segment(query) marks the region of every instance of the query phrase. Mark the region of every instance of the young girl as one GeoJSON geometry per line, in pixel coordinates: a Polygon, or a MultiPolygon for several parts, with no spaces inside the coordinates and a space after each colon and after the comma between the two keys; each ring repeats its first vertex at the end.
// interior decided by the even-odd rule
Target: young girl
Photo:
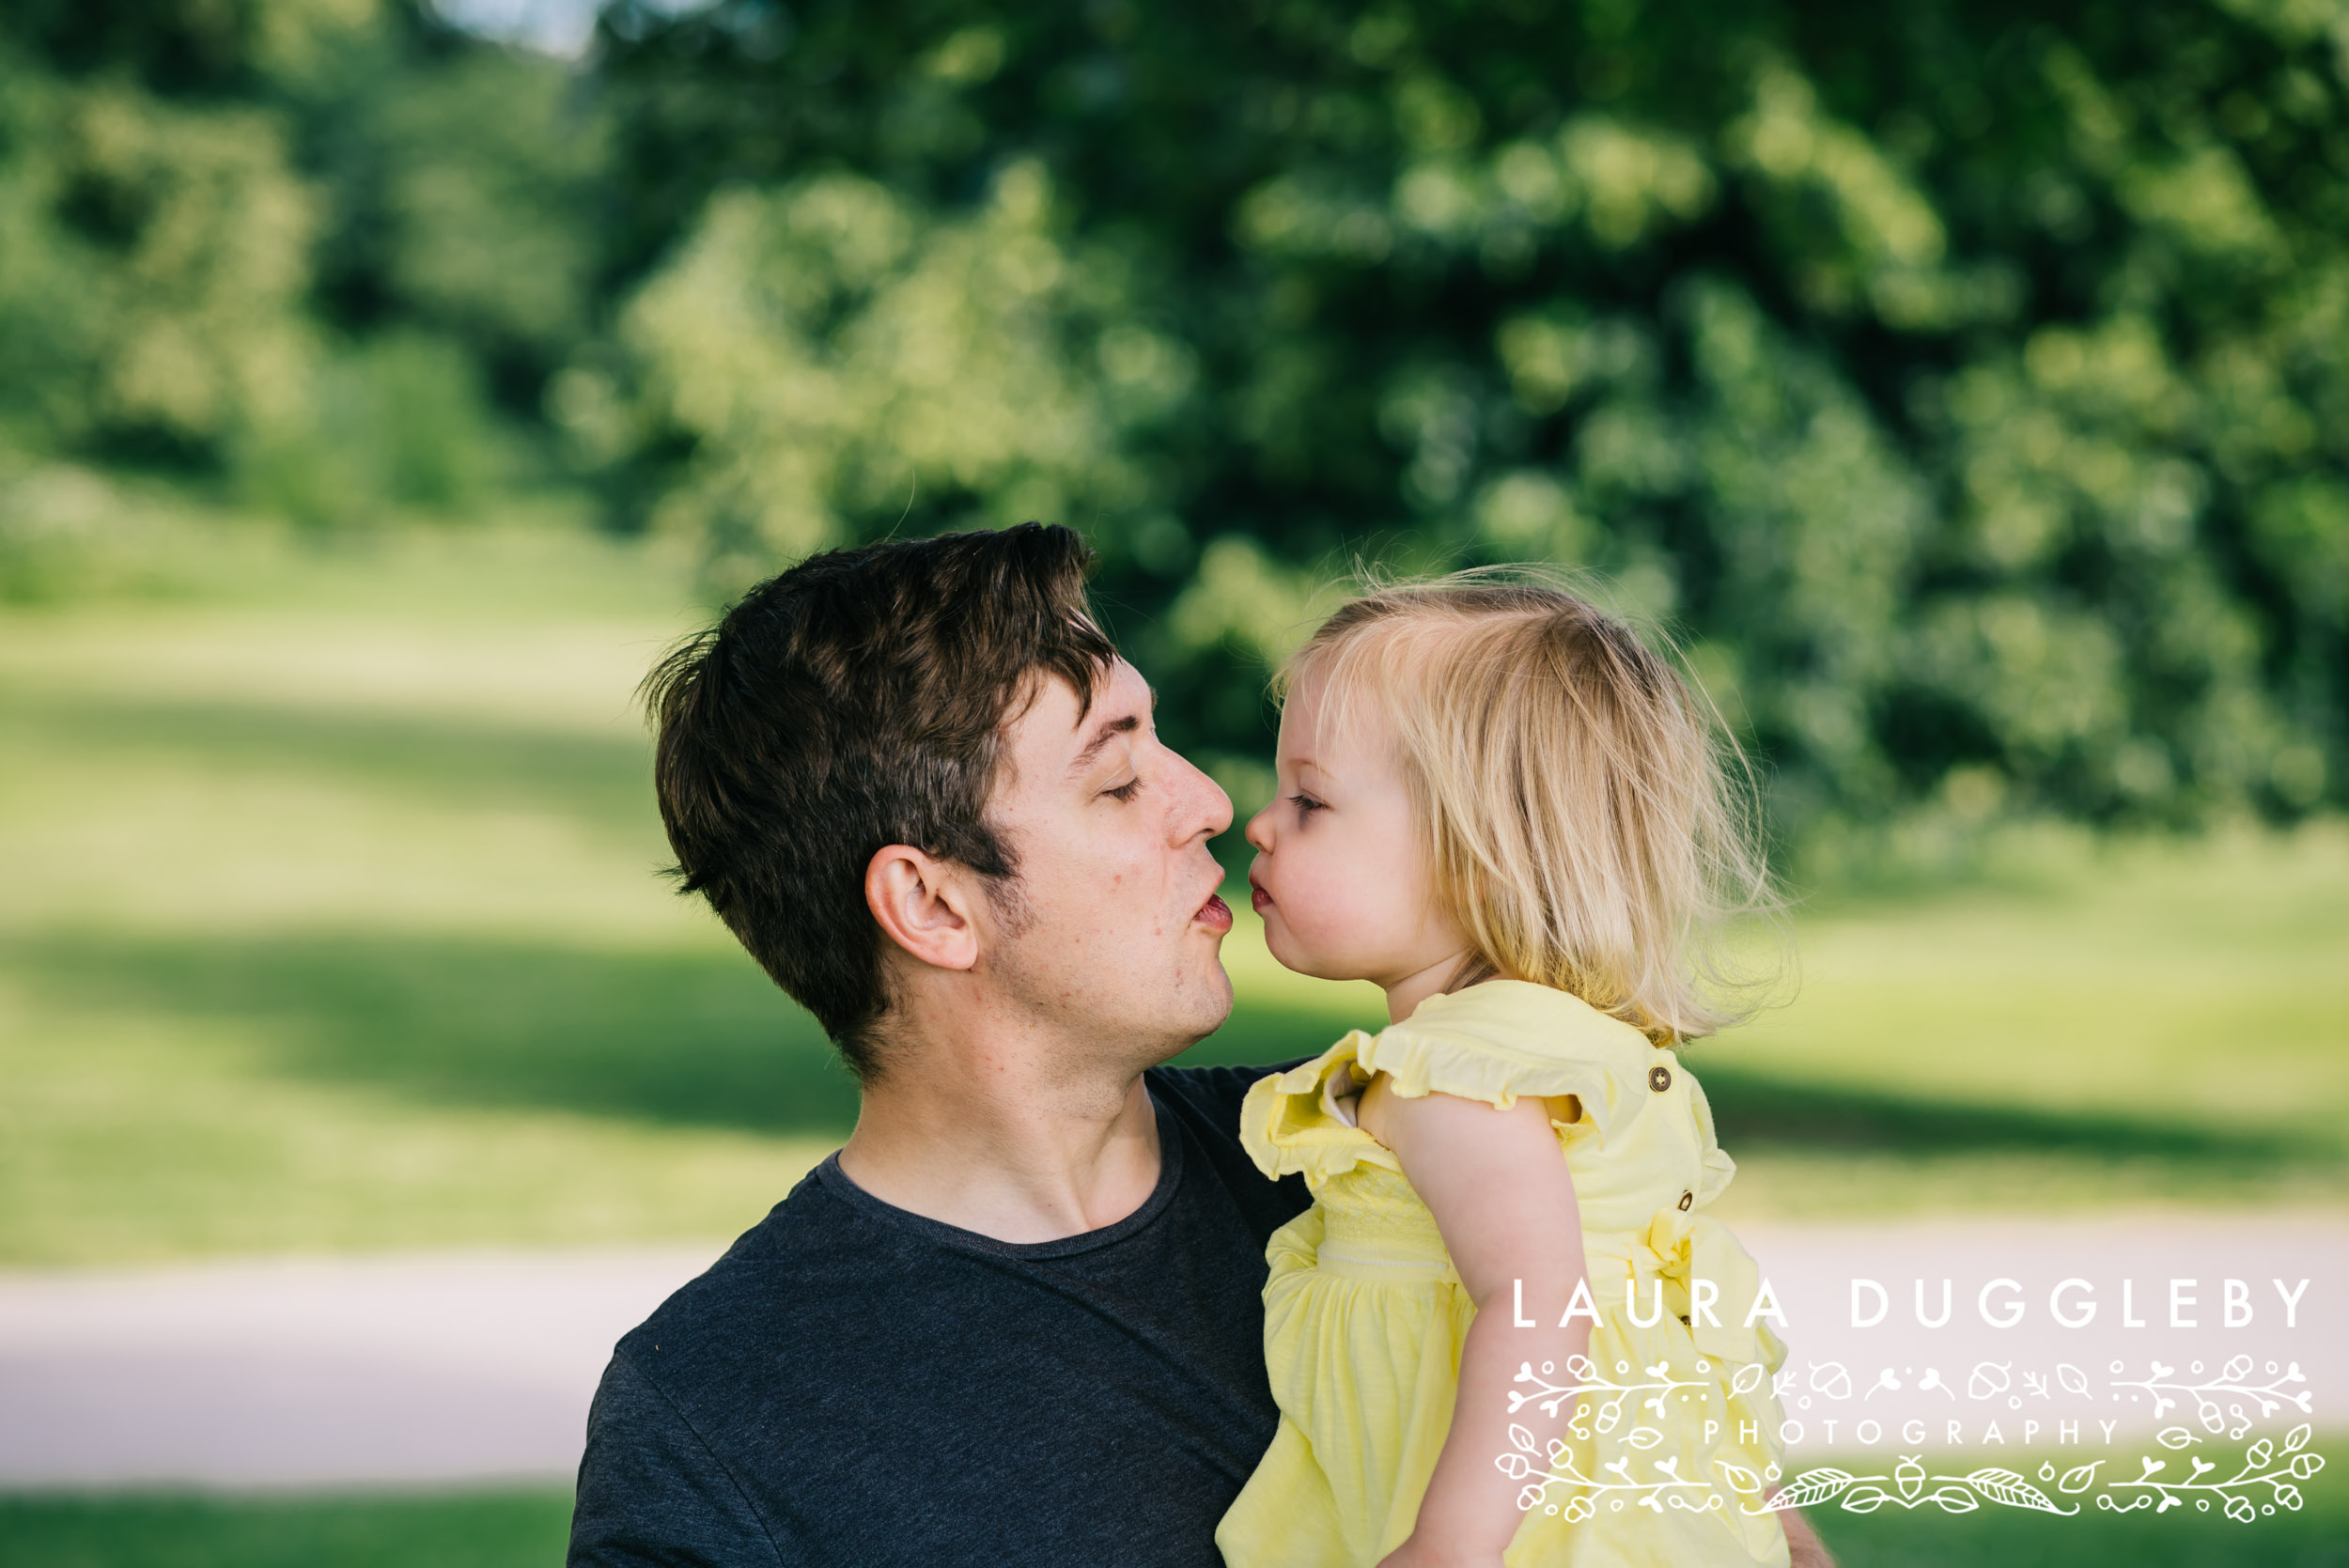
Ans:
{"type": "Polygon", "coordinates": [[[1766,902],[1766,881],[1731,805],[1706,709],[1625,624],[1559,587],[1470,579],[1372,592],[1332,616],[1283,671],[1277,799],[1249,823],[1253,898],[1274,956],[1302,973],[1380,984],[1392,1023],[1375,1036],[1357,1030],[1311,1063],[1256,1083],[1243,1110],[1243,1139],[1268,1176],[1303,1172],[1317,1201],[1269,1243],[1266,1358],[1282,1417],[1276,1438],[1216,1537],[1232,1568],[1786,1564],[1787,1537],[1762,1496],[1781,1457],[1771,1376],[1784,1358],[1753,1261],[1707,1209],[1732,1179],[1703,1092],[1671,1048],[1727,1021],[1699,992],[1719,918],[1766,902]]]}

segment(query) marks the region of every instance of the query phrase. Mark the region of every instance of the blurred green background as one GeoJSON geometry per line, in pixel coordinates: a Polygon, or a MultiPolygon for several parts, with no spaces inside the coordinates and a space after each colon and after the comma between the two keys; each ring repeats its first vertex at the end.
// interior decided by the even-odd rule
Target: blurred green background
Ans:
{"type": "MultiPolygon", "coordinates": [[[[1251,811],[1268,789],[1266,675],[1350,570],[1536,559],[1592,570],[1622,607],[1672,632],[1760,766],[1802,964],[1778,1009],[1694,1054],[1742,1169],[1730,1216],[2349,1204],[2349,6],[2334,0],[1999,6],[1434,0],[1391,5],[572,4],[537,0],[19,0],[0,14],[0,1267],[458,1244],[721,1239],[750,1224],[846,1131],[855,1095],[818,1036],[703,914],[667,895],[631,686],[663,645],[742,585],[820,545],[1042,516],[1082,527],[1102,553],[1102,609],[1162,694],[1161,726],[1251,811]]],[[[559,1551],[559,1498],[0,1500],[0,1563],[523,1562],[559,1551]]],[[[2309,1514],[2242,1536],[2077,1520],[2061,1535],[1833,1519],[1850,1562],[2076,1560],[2341,1562],[2342,1514],[2318,1486],[2309,1514]]],[[[1228,947],[1242,1005],[1198,1059],[1252,1063],[1313,1050],[1376,1004],[1278,970],[1245,916],[1228,947]]]]}

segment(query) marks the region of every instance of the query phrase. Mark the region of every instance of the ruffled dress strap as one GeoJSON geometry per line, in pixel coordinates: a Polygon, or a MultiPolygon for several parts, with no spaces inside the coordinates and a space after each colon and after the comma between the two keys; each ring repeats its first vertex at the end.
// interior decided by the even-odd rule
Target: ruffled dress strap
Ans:
{"type": "Polygon", "coordinates": [[[1357,1050],[1362,1068],[1389,1075],[1391,1091],[1410,1098],[1439,1092],[1510,1109],[1519,1097],[1575,1096],[1603,1142],[1625,1117],[1641,1108],[1649,1092],[1646,1078],[1655,1048],[1638,1028],[1599,1011],[1569,992],[1525,982],[1497,979],[1426,1000],[1406,1021],[1390,1026],[1357,1050]]]}
{"type": "Polygon", "coordinates": [[[1639,1029],[1598,1011],[1570,993],[1525,982],[1492,980],[1422,1002],[1410,1018],[1376,1033],[1353,1030],[1318,1058],[1252,1085],[1241,1112],[1241,1141],[1261,1171],[1274,1178],[1301,1172],[1314,1184],[1364,1164],[1400,1171],[1392,1154],[1355,1125],[1349,1107],[1358,1085],[1383,1071],[1392,1092],[1411,1098],[1440,1092],[1509,1109],[1521,1097],[1550,1099],[1572,1095],[1603,1146],[1612,1130],[1645,1103],[1653,1048],[1639,1029]]]}
{"type": "Polygon", "coordinates": [[[1356,1029],[1315,1060],[1253,1083],[1242,1104],[1240,1131],[1243,1145],[1260,1170],[1271,1179],[1302,1172],[1312,1186],[1365,1163],[1399,1172],[1401,1166],[1393,1155],[1356,1125],[1348,1105],[1369,1073],[1356,1069],[1361,1052],[1375,1037],[1356,1029]]]}

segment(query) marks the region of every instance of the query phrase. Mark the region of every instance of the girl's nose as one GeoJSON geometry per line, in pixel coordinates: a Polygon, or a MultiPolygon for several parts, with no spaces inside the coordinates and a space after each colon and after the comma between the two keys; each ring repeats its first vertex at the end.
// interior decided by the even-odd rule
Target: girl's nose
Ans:
{"type": "Polygon", "coordinates": [[[1260,852],[1269,854],[1272,849],[1270,827],[1271,806],[1268,804],[1251,818],[1244,831],[1245,841],[1260,852]]]}

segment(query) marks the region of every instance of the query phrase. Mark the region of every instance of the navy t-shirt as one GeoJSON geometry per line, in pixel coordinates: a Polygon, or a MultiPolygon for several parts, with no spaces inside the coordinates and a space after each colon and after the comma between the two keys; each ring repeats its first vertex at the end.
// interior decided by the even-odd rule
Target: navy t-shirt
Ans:
{"type": "Polygon", "coordinates": [[[1268,1182],[1237,1141],[1238,1107],[1248,1086],[1271,1068],[1153,1069],[1143,1075],[1158,1118],[1162,1165],[1155,1190],[1132,1215],[1106,1228],[1039,1245],[1006,1244],[894,1208],[859,1189],[830,1158],[714,1265],[620,1342],[592,1405],[571,1534],[571,1568],[689,1564],[723,1568],[961,1563],[1218,1568],[1213,1530],[1268,1447],[1278,1421],[1262,1360],[1263,1250],[1270,1234],[1309,1203],[1300,1177],[1268,1182]]]}

